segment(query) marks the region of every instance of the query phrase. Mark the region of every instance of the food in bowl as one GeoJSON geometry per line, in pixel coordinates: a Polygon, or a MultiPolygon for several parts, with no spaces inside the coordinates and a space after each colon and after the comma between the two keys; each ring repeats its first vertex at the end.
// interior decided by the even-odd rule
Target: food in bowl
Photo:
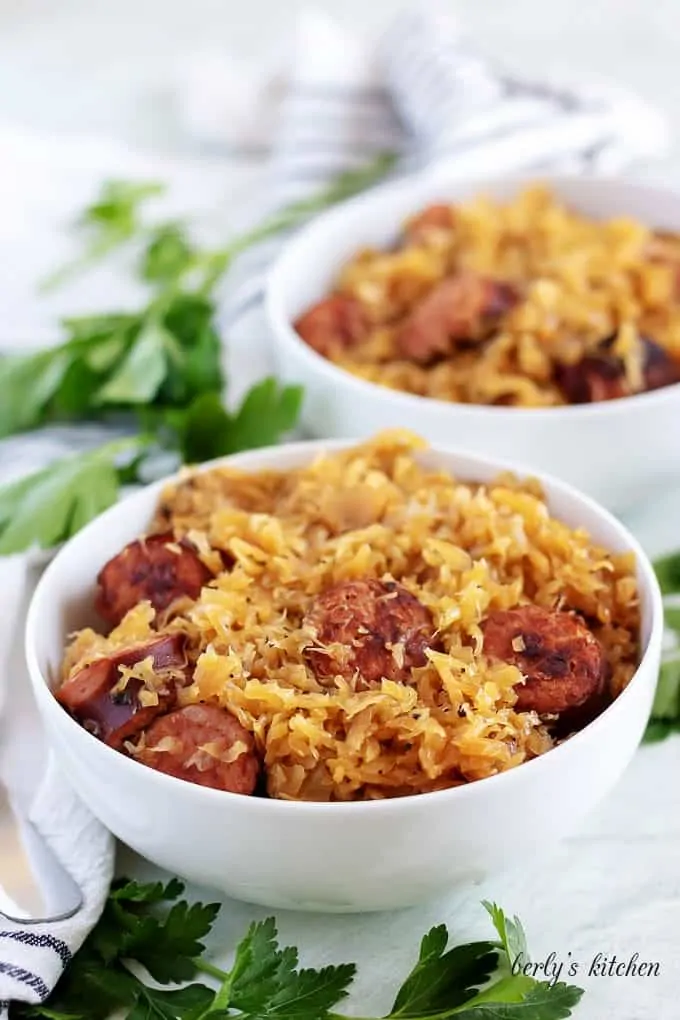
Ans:
{"type": "Polygon", "coordinates": [[[508,201],[482,197],[454,204],[433,203],[408,219],[396,244],[389,249],[363,248],[342,267],[332,292],[296,318],[295,330],[311,348],[338,366],[368,381],[417,395],[466,404],[539,407],[608,401],[680,383],[680,235],[653,230],[635,219],[619,216],[601,221],[572,209],[547,188],[531,185],[508,201]]]}
{"type": "MultiPolygon", "coordinates": [[[[89,626],[105,635],[108,627],[94,612],[97,572],[141,535],[167,529],[164,489],[175,491],[173,515],[179,530],[182,510],[191,513],[190,490],[184,489],[184,507],[177,505],[177,477],[144,488],[95,519],[60,550],[39,581],[26,618],[26,654],[33,689],[51,751],[80,801],[122,842],[163,869],[234,898],[281,909],[366,912],[411,906],[504,873],[510,865],[526,870],[559,839],[577,834],[589,813],[620,780],[641,739],[652,703],[658,674],[663,626],[663,607],[654,571],[643,549],[620,522],[588,498],[548,474],[539,478],[547,511],[535,504],[541,519],[562,521],[565,535],[590,533],[592,546],[606,550],[602,564],[621,554],[635,556],[640,622],[636,673],[603,712],[568,739],[556,736],[551,750],[488,778],[418,795],[341,801],[315,801],[232,794],[175,777],[143,765],[89,734],[55,698],[68,637],[89,626]]],[[[323,440],[250,451],[197,469],[211,477],[198,492],[210,490],[204,505],[224,499],[224,479],[213,469],[224,464],[245,482],[238,499],[247,511],[259,498],[264,472],[275,478],[311,467],[320,458],[339,474],[336,456],[353,442],[323,440]],[[245,473],[259,481],[248,498],[245,473]]],[[[524,478],[525,467],[436,445],[424,450],[404,445],[402,459],[443,476],[472,481],[469,498],[511,471],[524,478]]],[[[582,576],[583,546],[577,538],[573,560],[564,551],[522,560],[517,574],[532,562],[549,577],[552,558],[558,575],[573,589],[574,568],[582,576]]],[[[605,566],[603,578],[593,569],[596,590],[610,591],[605,566]]],[[[600,627],[589,623],[586,608],[578,614],[600,640],[600,627]]],[[[507,542],[499,541],[493,554],[494,565],[507,542]]],[[[533,482],[510,492],[536,489],[533,482]]],[[[616,600],[627,599],[620,587],[616,600]]],[[[262,776],[255,793],[262,794],[262,776]]]]}
{"type": "Polygon", "coordinates": [[[145,765],[197,784],[242,794],[261,793],[278,799],[330,801],[386,798],[443,789],[494,775],[546,752],[601,712],[627,685],[639,661],[639,606],[633,554],[611,554],[549,513],[538,483],[504,476],[484,486],[423,465],[417,455],[427,445],[410,433],[389,431],[362,445],[318,457],[307,466],[284,471],[247,472],[226,465],[187,475],[164,491],[149,533],[130,543],[99,571],[95,606],[109,633],[86,628],[71,637],[56,698],[90,733],[145,765]]]}

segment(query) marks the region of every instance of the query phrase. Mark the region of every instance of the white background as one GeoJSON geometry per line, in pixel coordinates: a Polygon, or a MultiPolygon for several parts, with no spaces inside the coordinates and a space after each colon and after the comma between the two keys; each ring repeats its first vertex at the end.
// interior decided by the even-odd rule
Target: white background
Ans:
{"type": "MultiPolygon", "coordinates": [[[[52,130],[114,132],[146,145],[176,148],[186,143],[173,122],[169,97],[187,56],[204,49],[224,46],[244,57],[256,58],[284,45],[296,12],[311,5],[311,0],[0,0],[0,115],[52,130]]],[[[522,73],[589,72],[623,80],[667,110],[680,130],[680,75],[677,68],[680,43],[680,5],[677,0],[465,0],[449,1],[480,45],[522,73]]],[[[347,26],[374,30],[403,5],[399,0],[318,0],[314,6],[331,14],[347,26]]],[[[680,173],[680,149],[677,145],[666,169],[680,173]]]]}

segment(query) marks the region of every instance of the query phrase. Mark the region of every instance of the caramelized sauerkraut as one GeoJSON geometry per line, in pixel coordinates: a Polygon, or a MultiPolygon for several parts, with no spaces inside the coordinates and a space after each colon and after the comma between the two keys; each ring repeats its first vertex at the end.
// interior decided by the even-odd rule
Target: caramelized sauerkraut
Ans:
{"type": "MultiPolygon", "coordinates": [[[[63,663],[65,686],[92,661],[153,640],[159,634],[182,634],[187,678],[176,687],[173,718],[192,705],[215,706],[230,714],[243,728],[219,746],[203,735],[190,764],[206,770],[216,746],[224,762],[241,761],[246,733],[262,766],[269,797],[308,800],[347,800],[391,797],[442,789],[498,774],[547,751],[565,734],[545,697],[536,711],[527,692],[518,705],[518,692],[531,690],[531,657],[542,635],[496,630],[493,655],[484,648],[485,621],[518,607],[538,606],[550,616],[549,647],[539,648],[543,695],[546,672],[578,669],[578,647],[570,660],[569,639],[581,643],[593,680],[584,697],[597,688],[599,710],[626,686],[638,663],[639,604],[632,555],[615,555],[551,515],[537,483],[503,476],[488,484],[453,477],[429,458],[423,442],[407,432],[389,432],[348,450],[325,454],[298,470],[247,472],[226,466],[187,475],[163,494],[151,531],[190,537],[204,557],[217,550],[220,568],[194,599],[183,598],[162,611],[141,600],[107,636],[86,629],[73,638],[63,663]]],[[[157,721],[154,725],[164,740],[151,751],[142,731],[125,749],[153,766],[154,755],[171,760],[174,729],[157,721]]],[[[146,657],[125,671],[151,693],[153,661],[146,657]]],[[[535,630],[543,616],[537,610],[527,614],[535,630]]]]}

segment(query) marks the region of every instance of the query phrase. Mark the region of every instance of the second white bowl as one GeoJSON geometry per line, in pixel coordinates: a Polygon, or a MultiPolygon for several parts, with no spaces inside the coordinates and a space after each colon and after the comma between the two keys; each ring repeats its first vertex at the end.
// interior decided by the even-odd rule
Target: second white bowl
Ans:
{"type": "MultiPolygon", "coordinates": [[[[303,424],[312,436],[364,438],[385,427],[413,427],[434,444],[455,444],[485,456],[516,459],[530,467],[558,475],[615,511],[625,510],[680,481],[680,384],[637,396],[588,405],[527,409],[454,404],[388,389],[353,376],[317,354],[298,337],[291,323],[308,307],[328,293],[341,266],[361,247],[387,245],[395,239],[405,218],[433,201],[462,201],[482,192],[500,199],[510,199],[529,180],[517,178],[471,182],[454,179],[449,173],[430,174],[378,189],[325,214],[299,233],[288,245],[269,276],[266,304],[267,320],[279,373],[287,380],[304,384],[303,424]]],[[[659,228],[680,231],[680,193],[623,180],[558,177],[543,179],[571,207],[595,218],[627,215],[659,228]]]]}

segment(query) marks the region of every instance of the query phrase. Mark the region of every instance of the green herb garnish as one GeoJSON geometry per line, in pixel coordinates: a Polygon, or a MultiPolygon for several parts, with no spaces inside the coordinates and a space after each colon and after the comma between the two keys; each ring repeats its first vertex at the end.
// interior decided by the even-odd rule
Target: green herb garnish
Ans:
{"type": "Polygon", "coordinates": [[[680,594],[680,553],[673,553],[657,559],[653,565],[663,595],[676,595],[680,594]]]}
{"type": "Polygon", "coordinates": [[[301,389],[265,378],[250,389],[239,408],[229,411],[223,402],[227,381],[221,364],[222,340],[217,329],[216,289],[236,256],[260,241],[294,227],[321,210],[372,185],[388,173],[396,157],[383,154],[364,168],[341,175],[331,186],[310,199],[290,205],[224,247],[213,250],[194,243],[187,225],[177,221],[146,222],[146,205],[165,191],[158,183],[109,182],[76,222],[84,237],[84,256],[55,274],[45,285],[52,287],[123,246],[132,245],[135,277],[148,288],[148,300],[137,310],[65,319],[62,323],[64,339],[58,346],[26,355],[0,355],[0,439],[55,422],[100,421],[124,425],[135,437],[127,444],[135,455],[121,466],[118,444],[108,444],[98,451],[64,459],[13,484],[0,487],[0,555],[63,541],[118,498],[121,481],[135,481],[135,469],[154,448],[170,451],[180,465],[275,443],[297,423],[302,397],[301,389]]]}
{"type": "MultiPolygon", "coordinates": [[[[188,903],[179,899],[184,889],[181,882],[140,884],[122,879],[114,883],[101,918],[72,961],[50,999],[40,1006],[12,1005],[10,1018],[42,1017],[51,1020],[105,1020],[118,1010],[126,1020],[339,1020],[353,1020],[335,1009],[347,996],[357,968],[353,963],[299,969],[297,948],[279,946],[274,918],[252,924],[238,946],[229,972],[207,960],[204,939],[210,932],[220,908],[215,904],[188,903]],[[195,980],[201,974],[211,979],[210,985],[195,980]]],[[[562,983],[541,982],[511,971],[519,953],[527,960],[525,935],[517,918],[510,920],[497,905],[485,904],[498,934],[498,941],[481,941],[450,947],[447,926],[436,926],[422,938],[418,959],[396,994],[392,1008],[385,1020],[567,1020],[583,994],[580,988],[562,983]]]]}
{"type": "Polygon", "coordinates": [[[664,599],[664,620],[668,642],[663,654],[651,716],[644,737],[644,742],[650,743],[662,740],[674,733],[680,732],[680,552],[661,557],[653,564],[664,599]]]}

